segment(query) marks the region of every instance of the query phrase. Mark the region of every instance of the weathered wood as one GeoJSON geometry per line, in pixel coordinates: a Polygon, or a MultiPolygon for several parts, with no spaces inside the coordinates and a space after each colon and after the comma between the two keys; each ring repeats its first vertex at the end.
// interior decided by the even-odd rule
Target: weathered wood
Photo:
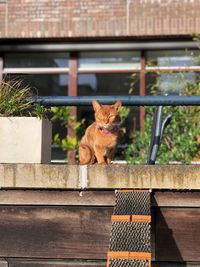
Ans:
{"type": "Polygon", "coordinates": [[[200,267],[200,263],[196,262],[154,262],[153,264],[152,262],[152,267],[200,267]]]}
{"type": "Polygon", "coordinates": [[[8,259],[9,263],[9,267],[61,267],[59,266],[66,267],[105,267],[106,263],[106,261],[86,261],[80,260],[82,261],[63,260],[36,260],[12,259],[8,259]]]}
{"type": "Polygon", "coordinates": [[[156,206],[175,207],[200,207],[200,191],[165,191],[154,191],[152,195],[152,206],[156,206]]]}
{"type": "Polygon", "coordinates": [[[200,261],[200,208],[192,209],[182,209],[163,209],[157,209],[156,216],[156,229],[155,236],[156,234],[155,251],[155,259],[158,261],[175,261],[179,262],[184,261],[200,261]]]}
{"type": "MultiPolygon", "coordinates": [[[[55,206],[48,207],[42,206],[0,206],[0,257],[12,257],[70,259],[84,259],[105,260],[109,244],[111,225],[111,216],[113,211],[113,207],[88,207],[84,206],[80,207],[74,206],[73,207],[55,206]]],[[[151,228],[155,233],[155,237],[152,238],[153,250],[155,246],[155,261],[200,261],[200,208],[163,208],[153,207],[153,216],[154,227],[151,228]]]]}
{"type": "Polygon", "coordinates": [[[83,206],[83,205],[90,206],[114,206],[115,196],[114,190],[110,191],[60,191],[56,190],[56,191],[32,190],[0,190],[0,205],[58,205],[65,205],[78,206],[76,205],[83,206]]]}
{"type": "MultiPolygon", "coordinates": [[[[74,191],[52,190],[0,190],[0,205],[45,205],[49,206],[55,205],[55,206],[59,205],[80,206],[114,206],[115,199],[115,195],[114,190],[108,191],[74,191]]],[[[152,206],[177,207],[200,207],[200,191],[156,191],[152,193],[152,206]]]]}
{"type": "MultiPolygon", "coordinates": [[[[105,267],[106,265],[106,261],[82,261],[60,260],[36,260],[12,259],[8,259],[9,265],[9,267],[61,267],[59,266],[66,267],[105,267]]],[[[184,262],[185,263],[171,262],[152,262],[152,267],[200,267],[200,263],[184,262]]]]}
{"type": "Polygon", "coordinates": [[[113,211],[112,208],[103,208],[99,207],[90,208],[85,207],[81,208],[75,207],[53,207],[49,208],[45,207],[30,207],[0,207],[0,256],[9,257],[24,257],[53,258],[57,259],[61,258],[86,259],[106,259],[106,253],[108,249],[109,241],[109,236],[111,228],[110,218],[113,211]]]}

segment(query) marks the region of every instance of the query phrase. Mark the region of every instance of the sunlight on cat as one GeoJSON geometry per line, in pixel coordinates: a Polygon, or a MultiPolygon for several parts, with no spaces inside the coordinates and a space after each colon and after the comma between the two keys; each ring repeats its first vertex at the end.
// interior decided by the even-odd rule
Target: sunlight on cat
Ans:
{"type": "Polygon", "coordinates": [[[95,112],[94,116],[96,121],[90,125],[86,130],[84,135],[81,140],[79,146],[79,164],[83,165],[84,164],[96,164],[94,163],[103,164],[110,164],[114,157],[115,151],[119,140],[120,122],[119,111],[122,103],[119,99],[114,105],[102,105],[95,100],[93,100],[92,103],[95,112]]]}

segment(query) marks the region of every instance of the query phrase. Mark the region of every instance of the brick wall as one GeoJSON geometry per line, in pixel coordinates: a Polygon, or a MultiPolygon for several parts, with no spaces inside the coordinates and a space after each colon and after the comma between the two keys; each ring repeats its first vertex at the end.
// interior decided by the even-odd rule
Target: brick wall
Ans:
{"type": "Polygon", "coordinates": [[[40,37],[99,37],[104,36],[108,37],[123,36],[176,35],[182,35],[200,32],[200,0],[0,0],[0,38],[7,38],[40,37]]]}

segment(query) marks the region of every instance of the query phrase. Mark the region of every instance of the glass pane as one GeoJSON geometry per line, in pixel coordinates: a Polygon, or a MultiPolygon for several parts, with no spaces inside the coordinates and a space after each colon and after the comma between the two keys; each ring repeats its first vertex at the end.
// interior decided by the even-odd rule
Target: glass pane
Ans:
{"type": "Polygon", "coordinates": [[[138,51],[134,52],[130,51],[122,51],[120,52],[86,52],[80,53],[79,59],[78,62],[78,68],[81,69],[109,69],[107,68],[114,69],[124,69],[139,68],[140,66],[140,52],[138,51]]]}
{"type": "Polygon", "coordinates": [[[61,68],[68,67],[68,60],[69,56],[68,53],[11,53],[5,55],[5,67],[8,68],[24,68],[45,67],[50,67],[61,68]]]}
{"type": "Polygon", "coordinates": [[[199,66],[200,64],[200,51],[198,50],[189,51],[183,50],[165,50],[163,51],[148,51],[147,54],[147,62],[148,66],[168,67],[180,67],[199,66]]]}
{"type": "Polygon", "coordinates": [[[124,73],[116,74],[107,74],[103,73],[101,74],[79,74],[78,77],[78,95],[95,95],[93,96],[100,95],[127,95],[131,93],[135,95],[139,95],[139,76],[137,73],[131,74],[124,73]]]}
{"type": "Polygon", "coordinates": [[[182,72],[175,73],[171,73],[167,72],[169,73],[147,73],[146,77],[146,81],[147,95],[152,94],[152,89],[156,94],[156,91],[158,95],[166,93],[181,93],[181,91],[185,89],[188,85],[192,84],[193,86],[196,82],[198,74],[193,72],[181,73],[182,72]]]}
{"type": "Polygon", "coordinates": [[[44,74],[46,75],[40,74],[39,75],[35,74],[19,75],[7,74],[4,78],[7,80],[22,80],[24,84],[36,89],[39,95],[43,96],[58,95],[67,95],[68,89],[68,75],[64,74],[44,74]]]}

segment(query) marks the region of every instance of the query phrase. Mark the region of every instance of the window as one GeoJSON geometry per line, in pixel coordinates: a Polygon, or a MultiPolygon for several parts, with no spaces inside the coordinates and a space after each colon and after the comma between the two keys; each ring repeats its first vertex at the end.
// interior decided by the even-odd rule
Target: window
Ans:
{"type": "Polygon", "coordinates": [[[200,61],[200,54],[198,50],[189,51],[181,50],[168,50],[170,51],[164,50],[166,51],[147,51],[147,68],[146,66],[147,73],[146,77],[147,85],[147,91],[150,95],[150,89],[153,83],[157,88],[159,93],[163,94],[167,92],[172,92],[181,93],[182,90],[185,89],[188,84],[195,84],[198,75],[194,71],[199,69],[200,61]],[[157,73],[155,76],[155,71],[157,73]],[[150,72],[154,72],[154,74],[150,72]]]}

